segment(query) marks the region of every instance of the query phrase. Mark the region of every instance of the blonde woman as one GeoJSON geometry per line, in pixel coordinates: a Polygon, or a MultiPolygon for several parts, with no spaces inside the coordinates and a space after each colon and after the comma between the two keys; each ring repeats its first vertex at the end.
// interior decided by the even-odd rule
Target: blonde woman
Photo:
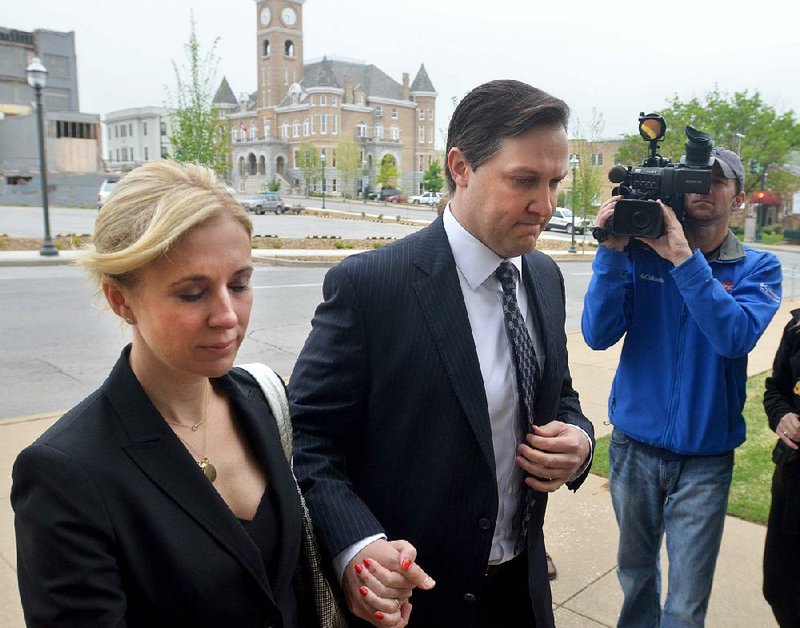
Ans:
{"type": "Polygon", "coordinates": [[[252,301],[251,223],[246,213],[205,167],[161,161],[140,166],[120,181],[97,217],[93,246],[80,260],[114,312],[129,327],[132,339],[101,387],[69,412],[18,457],[14,467],[11,500],[15,513],[19,584],[25,618],[29,626],[294,626],[310,625],[297,598],[294,582],[301,542],[301,506],[268,404],[256,382],[245,371],[231,368],[248,325],[252,301]]]}

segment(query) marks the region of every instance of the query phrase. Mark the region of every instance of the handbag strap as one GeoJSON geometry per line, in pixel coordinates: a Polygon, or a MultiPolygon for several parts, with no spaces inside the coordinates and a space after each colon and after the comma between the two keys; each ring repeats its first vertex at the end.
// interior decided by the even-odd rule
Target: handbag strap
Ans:
{"type": "Polygon", "coordinates": [[[262,363],[249,363],[236,366],[246,371],[255,379],[261,388],[267,400],[271,410],[275,418],[284,452],[288,461],[292,462],[292,449],[293,445],[292,428],[289,413],[288,401],[284,385],[279,376],[269,367],[262,363]]]}

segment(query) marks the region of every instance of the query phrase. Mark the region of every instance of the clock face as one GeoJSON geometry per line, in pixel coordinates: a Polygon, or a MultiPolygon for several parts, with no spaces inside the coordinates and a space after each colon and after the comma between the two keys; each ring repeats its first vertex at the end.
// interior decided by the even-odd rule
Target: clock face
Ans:
{"type": "Polygon", "coordinates": [[[285,25],[289,26],[293,26],[296,21],[296,15],[294,10],[290,7],[287,7],[282,10],[281,18],[285,25]]]}
{"type": "Polygon", "coordinates": [[[271,17],[271,12],[268,7],[264,7],[261,11],[260,16],[261,23],[266,26],[270,23],[271,17]]]}

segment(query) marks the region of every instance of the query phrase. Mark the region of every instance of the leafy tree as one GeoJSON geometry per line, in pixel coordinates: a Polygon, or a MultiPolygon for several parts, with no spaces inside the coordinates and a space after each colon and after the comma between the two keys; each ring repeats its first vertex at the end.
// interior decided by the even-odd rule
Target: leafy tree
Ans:
{"type": "MultiPolygon", "coordinates": [[[[749,160],[757,160],[766,170],[766,186],[783,195],[797,189],[800,179],[783,168],[790,160],[790,152],[800,149],[800,129],[792,109],[780,115],[769,105],[764,103],[758,91],[750,92],[746,90],[729,95],[715,89],[701,98],[696,97],[684,102],[676,94],[658,113],[664,116],[668,126],[664,141],[660,145],[659,153],[677,162],[685,152],[684,146],[685,140],[684,127],[688,125],[712,135],[715,146],[726,147],[739,153],[745,166],[745,190],[749,192],[760,187],[760,175],[749,171],[749,160]]],[[[626,137],[625,143],[617,153],[616,160],[624,165],[638,165],[647,154],[647,143],[637,134],[626,137]]]]}
{"type": "Polygon", "coordinates": [[[280,185],[281,187],[280,181],[274,178],[267,184],[267,187],[268,191],[273,192],[278,192],[280,189],[280,185]]]}
{"type": "Polygon", "coordinates": [[[319,153],[315,145],[309,141],[304,141],[298,146],[297,153],[297,167],[301,170],[304,179],[306,196],[308,196],[311,185],[320,179],[321,175],[320,170],[320,158],[319,153]]]}
{"type": "Polygon", "coordinates": [[[396,185],[397,175],[397,168],[393,157],[389,153],[382,158],[378,173],[375,179],[382,187],[393,187],[396,185]]]}
{"type": "Polygon", "coordinates": [[[181,69],[173,60],[173,64],[176,80],[176,91],[172,100],[176,110],[172,127],[174,132],[170,138],[177,160],[202,163],[221,175],[228,173],[230,148],[226,132],[220,126],[212,108],[212,104],[216,82],[216,72],[219,62],[215,52],[219,39],[215,40],[208,52],[202,54],[196,31],[196,21],[192,12],[190,19],[190,37],[184,47],[186,54],[186,63],[181,69]]]}
{"type": "Polygon", "coordinates": [[[587,136],[582,133],[580,120],[577,120],[574,129],[576,137],[585,137],[573,143],[574,150],[579,160],[575,173],[575,180],[574,187],[569,195],[570,208],[575,212],[576,216],[587,216],[595,214],[594,207],[602,190],[603,179],[605,172],[602,166],[594,165],[592,161],[592,143],[602,134],[604,126],[604,118],[594,109],[587,136]]]}
{"type": "Polygon", "coordinates": [[[444,184],[444,178],[441,166],[437,160],[432,160],[432,161],[429,167],[425,172],[422,180],[424,191],[440,192],[444,184]]]}
{"type": "Polygon", "coordinates": [[[358,144],[352,139],[347,139],[338,143],[335,149],[336,161],[336,166],[342,178],[342,189],[346,194],[348,182],[354,181],[360,176],[362,164],[361,161],[361,150],[358,144]]]}

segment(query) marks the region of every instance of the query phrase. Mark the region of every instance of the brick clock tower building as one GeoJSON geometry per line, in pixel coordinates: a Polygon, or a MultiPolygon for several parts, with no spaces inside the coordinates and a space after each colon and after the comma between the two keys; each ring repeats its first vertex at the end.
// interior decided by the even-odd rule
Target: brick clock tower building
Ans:
{"type": "Polygon", "coordinates": [[[236,190],[249,193],[261,190],[274,180],[280,181],[282,190],[322,189],[321,171],[315,181],[305,181],[298,163],[298,147],[310,142],[324,159],[326,192],[332,196],[361,194],[366,187],[376,189],[375,178],[383,159],[393,160],[397,170],[397,186],[407,193],[421,192],[423,174],[435,157],[435,106],[437,94],[422,64],[411,84],[406,72],[399,83],[373,65],[325,57],[304,63],[303,11],[305,0],[255,0],[257,88],[254,93],[242,93],[237,97],[224,77],[214,99],[214,106],[230,133],[232,152],[232,182],[236,190]],[[336,146],[349,139],[358,144],[362,167],[359,177],[346,181],[336,166],[336,146]]]}

